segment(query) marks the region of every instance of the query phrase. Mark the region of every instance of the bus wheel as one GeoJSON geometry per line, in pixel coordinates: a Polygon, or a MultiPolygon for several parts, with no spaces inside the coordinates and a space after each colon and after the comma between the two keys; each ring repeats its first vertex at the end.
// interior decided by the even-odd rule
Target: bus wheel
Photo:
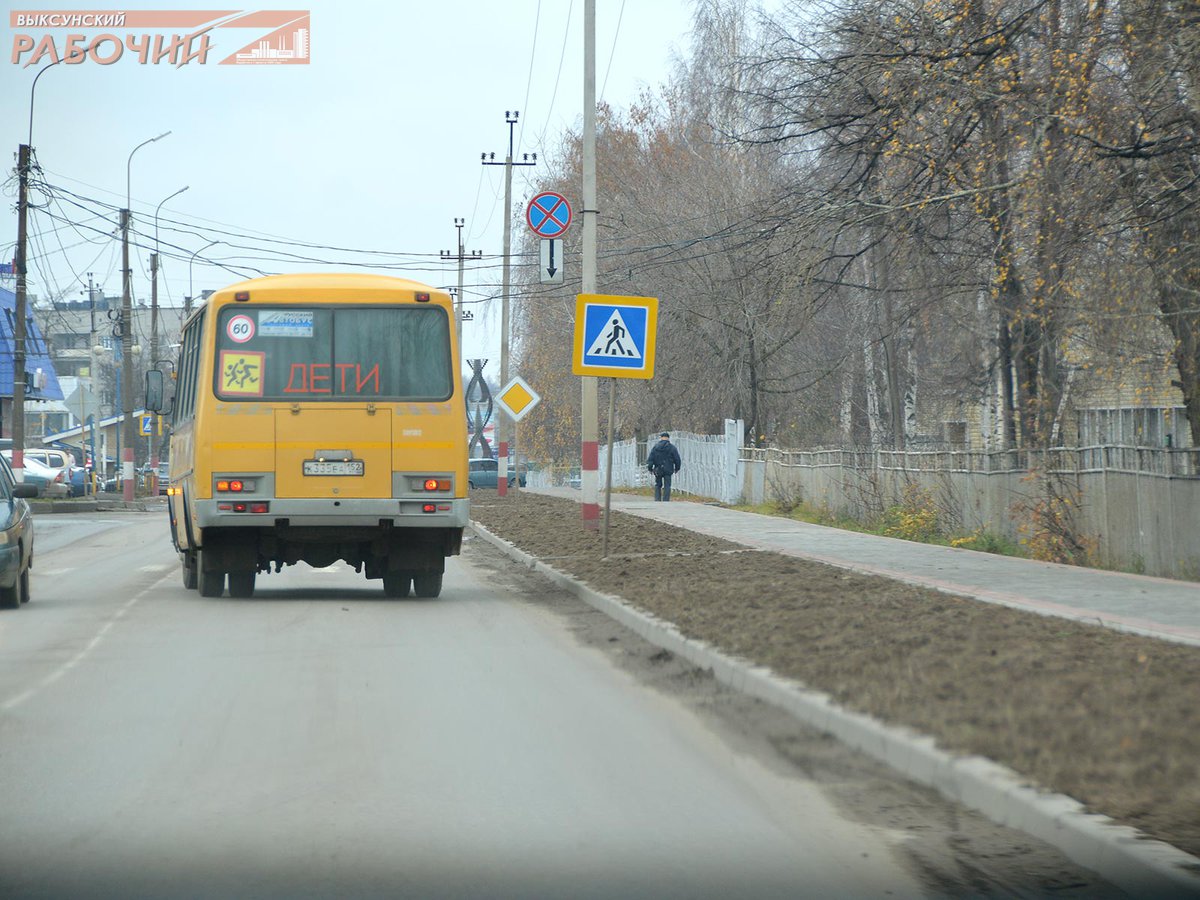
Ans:
{"type": "Polygon", "coordinates": [[[244,598],[251,597],[254,591],[256,576],[256,572],[243,572],[235,573],[231,572],[228,576],[228,583],[230,596],[236,598],[244,598]]]}
{"type": "Polygon", "coordinates": [[[219,597],[223,594],[225,585],[225,572],[221,570],[210,569],[206,564],[206,553],[201,549],[197,555],[198,584],[200,595],[206,597],[219,597]]]}
{"type": "Polygon", "coordinates": [[[383,583],[385,596],[396,598],[404,598],[408,596],[411,579],[411,575],[407,572],[399,571],[383,574],[383,583]]]}
{"type": "Polygon", "coordinates": [[[414,575],[413,579],[416,596],[422,598],[435,598],[439,596],[442,587],[443,573],[421,573],[414,575]]]}
{"type": "Polygon", "coordinates": [[[192,590],[196,589],[198,585],[197,564],[196,555],[195,551],[186,551],[183,553],[182,566],[182,578],[183,584],[186,589],[192,590]]]}

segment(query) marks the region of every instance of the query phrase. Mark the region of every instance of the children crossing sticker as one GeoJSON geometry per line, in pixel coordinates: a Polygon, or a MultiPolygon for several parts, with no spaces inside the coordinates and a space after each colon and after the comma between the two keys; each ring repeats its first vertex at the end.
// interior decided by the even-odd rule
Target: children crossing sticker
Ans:
{"type": "Polygon", "coordinates": [[[263,371],[265,356],[264,352],[236,351],[225,350],[220,353],[220,373],[221,395],[227,397],[261,397],[263,393],[263,371]]]}

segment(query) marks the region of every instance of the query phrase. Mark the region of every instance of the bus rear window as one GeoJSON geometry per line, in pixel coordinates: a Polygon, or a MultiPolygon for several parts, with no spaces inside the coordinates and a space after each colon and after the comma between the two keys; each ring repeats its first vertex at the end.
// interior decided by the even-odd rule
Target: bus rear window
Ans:
{"type": "Polygon", "coordinates": [[[215,380],[216,395],[225,400],[311,401],[316,400],[446,400],[452,395],[453,379],[448,316],[440,307],[323,306],[257,307],[240,304],[222,309],[218,323],[215,380]]]}

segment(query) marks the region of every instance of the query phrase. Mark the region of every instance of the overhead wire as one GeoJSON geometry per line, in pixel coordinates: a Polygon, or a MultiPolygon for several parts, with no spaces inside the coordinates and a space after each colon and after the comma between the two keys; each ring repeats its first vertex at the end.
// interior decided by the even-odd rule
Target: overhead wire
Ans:
{"type": "Polygon", "coordinates": [[[546,120],[541,133],[544,135],[548,133],[550,120],[552,116],[559,86],[566,54],[573,12],[574,0],[571,0],[568,9],[562,47],[554,85],[548,107],[546,120]]]}
{"type": "Polygon", "coordinates": [[[626,0],[622,0],[618,15],[617,23],[614,35],[612,47],[599,96],[599,100],[603,100],[608,78],[610,73],[615,52],[619,37],[620,29],[626,0]]]}
{"type": "MultiPolygon", "coordinates": [[[[533,73],[536,60],[536,51],[540,20],[541,0],[538,0],[535,16],[532,44],[530,54],[530,59],[524,103],[521,108],[527,112],[533,77],[533,73]]],[[[524,127],[526,120],[522,120],[518,131],[517,142],[518,147],[522,146],[524,127]]]]}

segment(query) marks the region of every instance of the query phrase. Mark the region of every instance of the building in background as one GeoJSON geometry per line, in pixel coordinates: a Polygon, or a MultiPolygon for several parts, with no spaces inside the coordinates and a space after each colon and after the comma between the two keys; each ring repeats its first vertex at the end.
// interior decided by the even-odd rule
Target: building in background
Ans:
{"type": "MultiPolygon", "coordinates": [[[[64,397],[43,333],[35,321],[31,302],[27,307],[26,324],[25,371],[18,376],[24,378],[27,401],[62,401],[64,397]]],[[[12,290],[0,286],[0,436],[11,439],[14,377],[14,343],[16,296],[12,290]]],[[[26,433],[27,442],[32,439],[27,415],[26,433]]]]}

